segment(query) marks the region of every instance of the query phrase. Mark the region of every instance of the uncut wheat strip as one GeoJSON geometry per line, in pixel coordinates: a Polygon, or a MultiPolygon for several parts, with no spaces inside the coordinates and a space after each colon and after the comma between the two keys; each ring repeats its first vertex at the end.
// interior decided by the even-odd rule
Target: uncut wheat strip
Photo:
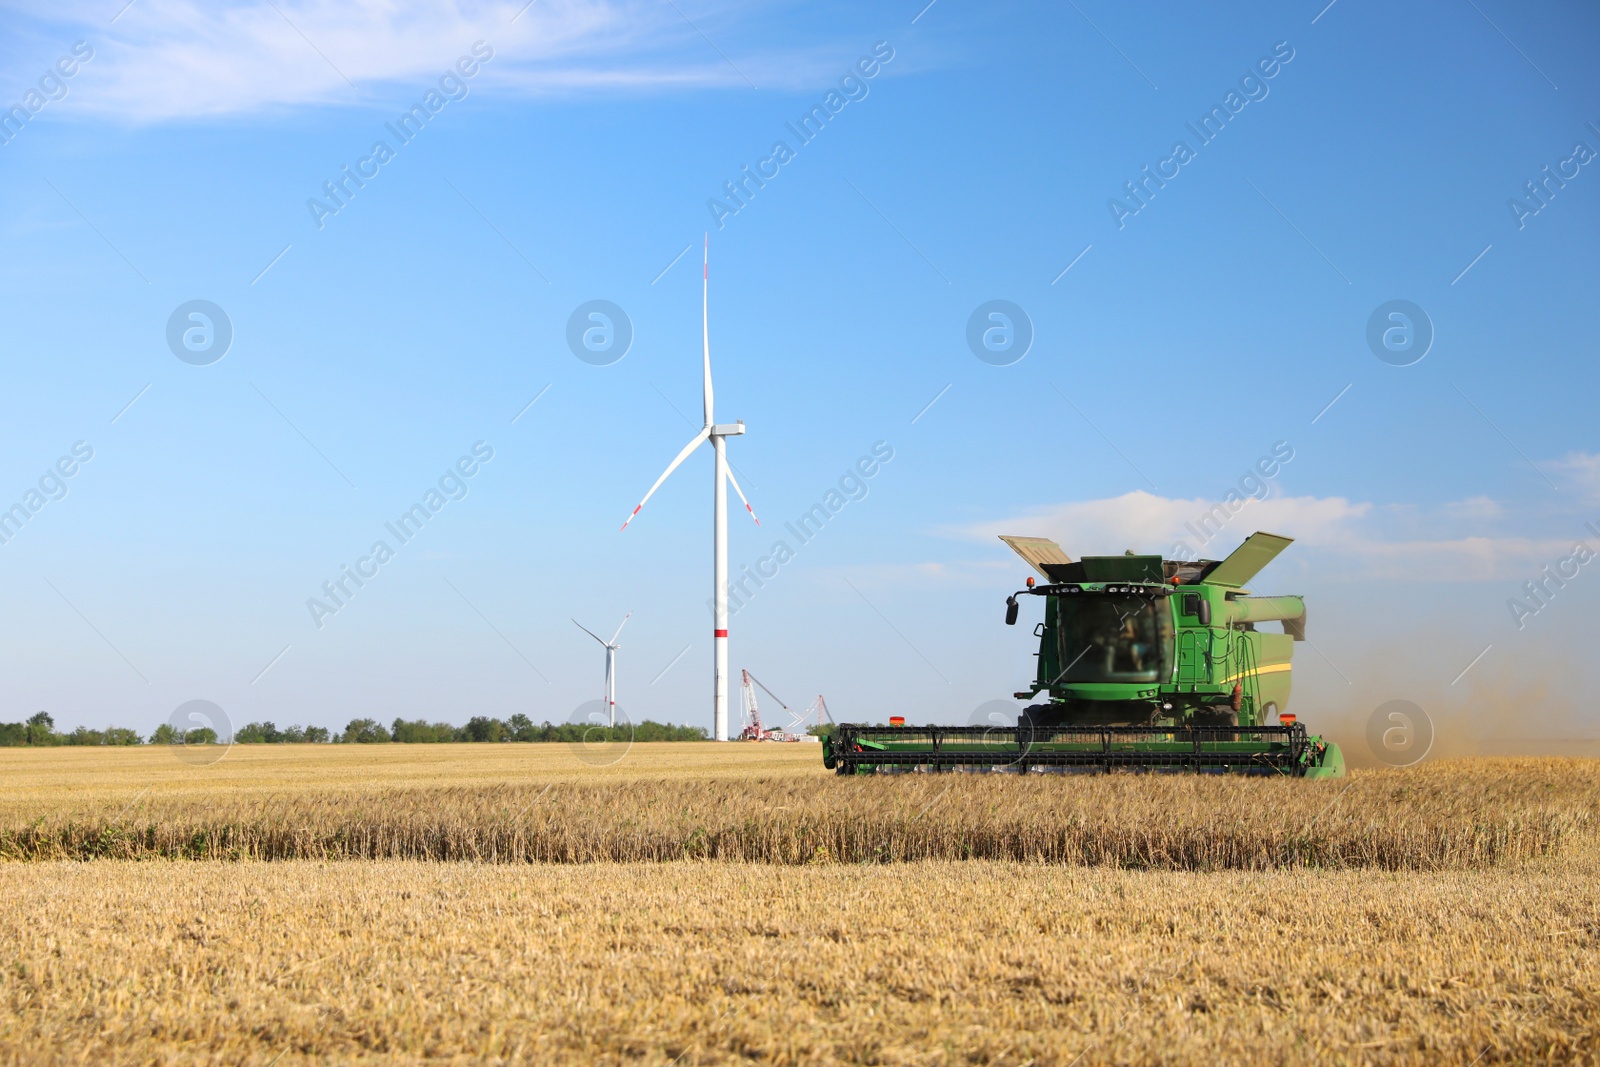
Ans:
{"type": "Polygon", "coordinates": [[[937,779],[849,782],[808,804],[793,783],[755,783],[737,797],[707,782],[660,782],[625,791],[565,784],[543,803],[529,833],[557,842],[520,848],[506,842],[486,808],[503,809],[524,795],[459,787],[394,791],[377,804],[369,793],[288,798],[267,818],[259,801],[231,812],[226,805],[208,805],[209,818],[196,824],[192,804],[151,804],[143,841],[119,825],[41,825],[0,837],[0,855],[88,857],[154,851],[164,855],[248,855],[510,860],[551,856],[565,862],[700,857],[792,863],[813,858],[819,849],[847,862],[984,857],[1204,869],[1278,864],[1412,866],[1491,863],[1552,851],[1564,833],[1589,826],[1589,812],[1528,806],[1537,787],[1495,805],[1487,819],[1471,790],[1422,789],[1381,778],[1355,779],[1331,811],[1307,812],[1328,795],[1278,783],[1215,783],[1197,779],[1075,782],[987,781],[966,776],[941,783],[937,779]],[[1246,819],[1225,819],[1217,813],[1235,810],[1234,799],[1281,801],[1246,819]]]}
{"type": "Polygon", "coordinates": [[[682,855],[791,864],[811,857],[820,841],[832,841],[831,852],[848,861],[909,861],[926,858],[990,858],[1186,868],[1251,867],[1275,852],[1279,862],[1396,866],[1482,864],[1546,854],[1558,848],[1567,821],[1556,813],[1417,833],[1361,827],[1355,835],[1330,832],[1295,838],[1218,828],[1143,829],[1073,827],[1064,833],[1026,824],[963,828],[960,834],[931,834],[899,823],[844,819],[832,827],[695,827],[610,834],[605,827],[543,826],[529,836],[558,840],[555,848],[520,844],[504,830],[447,829],[407,822],[337,824],[285,834],[279,826],[180,824],[148,828],[144,834],[111,833],[103,826],[65,827],[56,833],[18,835],[7,843],[8,854],[36,858],[153,854],[200,857],[236,854],[273,857],[404,858],[489,861],[555,858],[577,862],[675,859],[682,855]]]}
{"type": "Polygon", "coordinates": [[[1550,853],[1559,845],[1563,829],[1558,815],[1420,833],[1364,828],[1360,834],[1328,833],[1292,838],[1200,827],[1167,829],[1073,828],[1067,840],[1026,822],[966,829],[960,834],[933,834],[893,821],[842,820],[832,828],[696,827],[685,835],[683,827],[610,834],[604,826],[541,828],[534,837],[551,836],[558,842],[554,848],[518,847],[504,833],[457,827],[451,830],[413,822],[335,824],[287,836],[279,826],[180,824],[148,828],[144,835],[108,834],[105,826],[66,827],[56,834],[23,835],[20,852],[29,858],[125,856],[145,854],[195,858],[238,856],[305,857],[353,859],[414,858],[460,861],[512,861],[549,857],[571,862],[662,860],[688,857],[775,863],[797,863],[815,853],[815,841],[832,840],[831,854],[849,862],[899,862],[941,858],[980,858],[1192,869],[1252,867],[1275,855],[1274,865],[1422,867],[1473,866],[1550,853]]]}

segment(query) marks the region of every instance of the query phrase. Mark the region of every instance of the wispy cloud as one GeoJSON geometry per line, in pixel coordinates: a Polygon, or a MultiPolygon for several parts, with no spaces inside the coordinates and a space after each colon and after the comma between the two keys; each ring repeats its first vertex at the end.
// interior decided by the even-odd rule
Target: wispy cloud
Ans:
{"type": "Polygon", "coordinates": [[[1546,462],[1539,465],[1544,470],[1553,475],[1558,483],[1581,494],[1587,503],[1600,502],[1600,454],[1574,451],[1560,459],[1546,462]]]}
{"type": "Polygon", "coordinates": [[[1116,554],[1126,549],[1175,557],[1181,544],[1202,558],[1221,559],[1258,528],[1296,538],[1298,554],[1320,556],[1331,573],[1416,581],[1480,581],[1516,578],[1569,551],[1581,529],[1574,519],[1570,533],[1543,520],[1540,533],[1504,529],[1518,514],[1482,496],[1433,508],[1353,502],[1341,497],[1279,496],[1248,500],[1230,515],[1217,500],[1169,498],[1137,490],[1118,497],[1052,505],[1007,518],[946,530],[948,536],[994,543],[999,534],[1050,536],[1070,554],[1116,554]]]}
{"type": "MultiPolygon", "coordinates": [[[[1194,551],[1210,556],[1210,547],[1196,543],[1199,539],[1186,528],[1226,505],[1201,498],[1170,498],[1138,490],[1114,498],[1064,503],[1035,509],[1010,518],[953,529],[951,535],[991,541],[1003,534],[1041,535],[1056,538],[1070,555],[1119,553],[1125,549],[1155,553],[1169,553],[1176,542],[1184,539],[1194,551]]],[[[1337,498],[1273,496],[1263,500],[1248,499],[1212,539],[1219,544],[1236,544],[1253,529],[1261,528],[1314,540],[1328,540],[1347,534],[1352,526],[1370,514],[1373,506],[1337,498]]]]}
{"type": "Polygon", "coordinates": [[[695,15],[692,25],[669,4],[641,0],[527,0],[475,3],[470,0],[138,0],[113,22],[100,0],[63,0],[46,16],[28,12],[29,34],[46,43],[85,38],[95,47],[93,90],[74,93],[73,106],[88,113],[136,121],[211,117],[312,106],[364,106],[382,102],[394,85],[434,80],[479,39],[495,49],[495,60],[472,90],[529,93],[592,90],[638,91],[723,86],[748,91],[748,85],[722,54],[706,45],[705,31],[746,71],[761,71],[766,85],[794,85],[836,74],[837,55],[824,47],[799,44],[784,54],[740,48],[744,25],[759,19],[770,3],[695,15]]]}

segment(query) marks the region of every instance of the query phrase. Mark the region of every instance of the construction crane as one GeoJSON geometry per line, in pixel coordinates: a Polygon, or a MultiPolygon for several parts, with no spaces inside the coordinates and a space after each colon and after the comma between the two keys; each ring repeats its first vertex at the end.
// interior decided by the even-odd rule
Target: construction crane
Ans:
{"type": "Polygon", "coordinates": [[[741,687],[743,702],[744,728],[735,740],[752,741],[781,741],[798,739],[780,729],[774,728],[768,729],[763,726],[754,687],[758,686],[770,696],[786,712],[792,713],[780,698],[746,670],[741,669],[742,683],[741,687]]]}
{"type": "Polygon", "coordinates": [[[795,739],[801,741],[820,741],[825,718],[828,723],[834,722],[823,697],[820,693],[813,702],[803,711],[794,717],[790,725],[790,732],[796,734],[795,739]],[[807,733],[807,720],[814,717],[816,730],[815,734],[807,733]]]}

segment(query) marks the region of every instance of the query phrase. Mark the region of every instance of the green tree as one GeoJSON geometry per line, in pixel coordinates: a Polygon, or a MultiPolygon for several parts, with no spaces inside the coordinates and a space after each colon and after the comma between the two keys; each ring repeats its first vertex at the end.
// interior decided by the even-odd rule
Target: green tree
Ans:
{"type": "Polygon", "coordinates": [[[278,730],[271,721],[260,723],[250,723],[236,731],[233,737],[234,742],[250,744],[269,743],[281,743],[286,740],[284,733],[278,730]]]}
{"type": "MultiPolygon", "coordinates": [[[[642,742],[673,741],[701,741],[707,739],[707,731],[703,728],[657,723],[651,720],[644,720],[633,729],[633,739],[642,742]]],[[[619,727],[619,733],[624,729],[619,727]]]]}
{"type": "Polygon", "coordinates": [[[497,742],[508,739],[509,731],[507,724],[498,719],[482,716],[476,716],[471,718],[463,729],[469,742],[497,742]]]}
{"type": "Polygon", "coordinates": [[[536,729],[528,716],[522,713],[517,713],[510,716],[507,725],[511,733],[511,740],[519,742],[529,742],[537,739],[536,729]]]}
{"type": "Polygon", "coordinates": [[[352,719],[346,726],[342,736],[343,743],[386,743],[392,740],[388,730],[375,720],[368,718],[352,719]]]}
{"type": "Polygon", "coordinates": [[[27,720],[27,744],[34,745],[47,745],[58,743],[54,730],[53,718],[46,711],[39,711],[27,720]]]}
{"type": "Polygon", "coordinates": [[[149,744],[175,744],[180,742],[179,734],[167,723],[161,723],[150,737],[149,744]]]}
{"type": "Polygon", "coordinates": [[[215,730],[209,727],[201,727],[188,730],[183,736],[183,743],[189,745],[202,745],[217,744],[218,736],[215,730]]]}
{"type": "Polygon", "coordinates": [[[328,743],[330,739],[330,733],[327,728],[315,726],[307,726],[304,731],[304,741],[308,743],[328,743]]]}
{"type": "Polygon", "coordinates": [[[442,722],[430,723],[423,719],[408,721],[396,717],[391,728],[394,741],[408,743],[444,743],[458,741],[460,732],[451,724],[442,722]]]}

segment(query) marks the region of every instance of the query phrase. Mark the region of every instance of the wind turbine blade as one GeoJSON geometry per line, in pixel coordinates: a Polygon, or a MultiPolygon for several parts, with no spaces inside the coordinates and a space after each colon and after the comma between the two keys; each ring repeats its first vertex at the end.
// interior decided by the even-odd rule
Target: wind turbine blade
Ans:
{"type": "Polygon", "coordinates": [[[728,480],[735,490],[744,506],[758,526],[760,525],[759,519],[755,515],[745,495],[734,476],[730,465],[727,472],[728,480]]]}
{"type": "Polygon", "coordinates": [[[619,625],[610,642],[609,645],[615,645],[616,640],[626,623],[633,613],[631,610],[624,618],[619,625]]]}
{"type": "Polygon", "coordinates": [[[713,423],[713,389],[709,350],[708,299],[709,232],[705,239],[705,247],[703,267],[703,374],[703,404],[705,424],[709,428],[713,423]]]}
{"type": "Polygon", "coordinates": [[[671,463],[663,474],[659,477],[632,512],[620,529],[625,530],[644,505],[672,472],[687,458],[689,454],[709,437],[711,429],[709,424],[700,430],[671,463]]]}
{"type": "Polygon", "coordinates": [[[574,625],[588,634],[603,645],[607,644],[603,639],[578,623],[573,618],[574,625]]]}

